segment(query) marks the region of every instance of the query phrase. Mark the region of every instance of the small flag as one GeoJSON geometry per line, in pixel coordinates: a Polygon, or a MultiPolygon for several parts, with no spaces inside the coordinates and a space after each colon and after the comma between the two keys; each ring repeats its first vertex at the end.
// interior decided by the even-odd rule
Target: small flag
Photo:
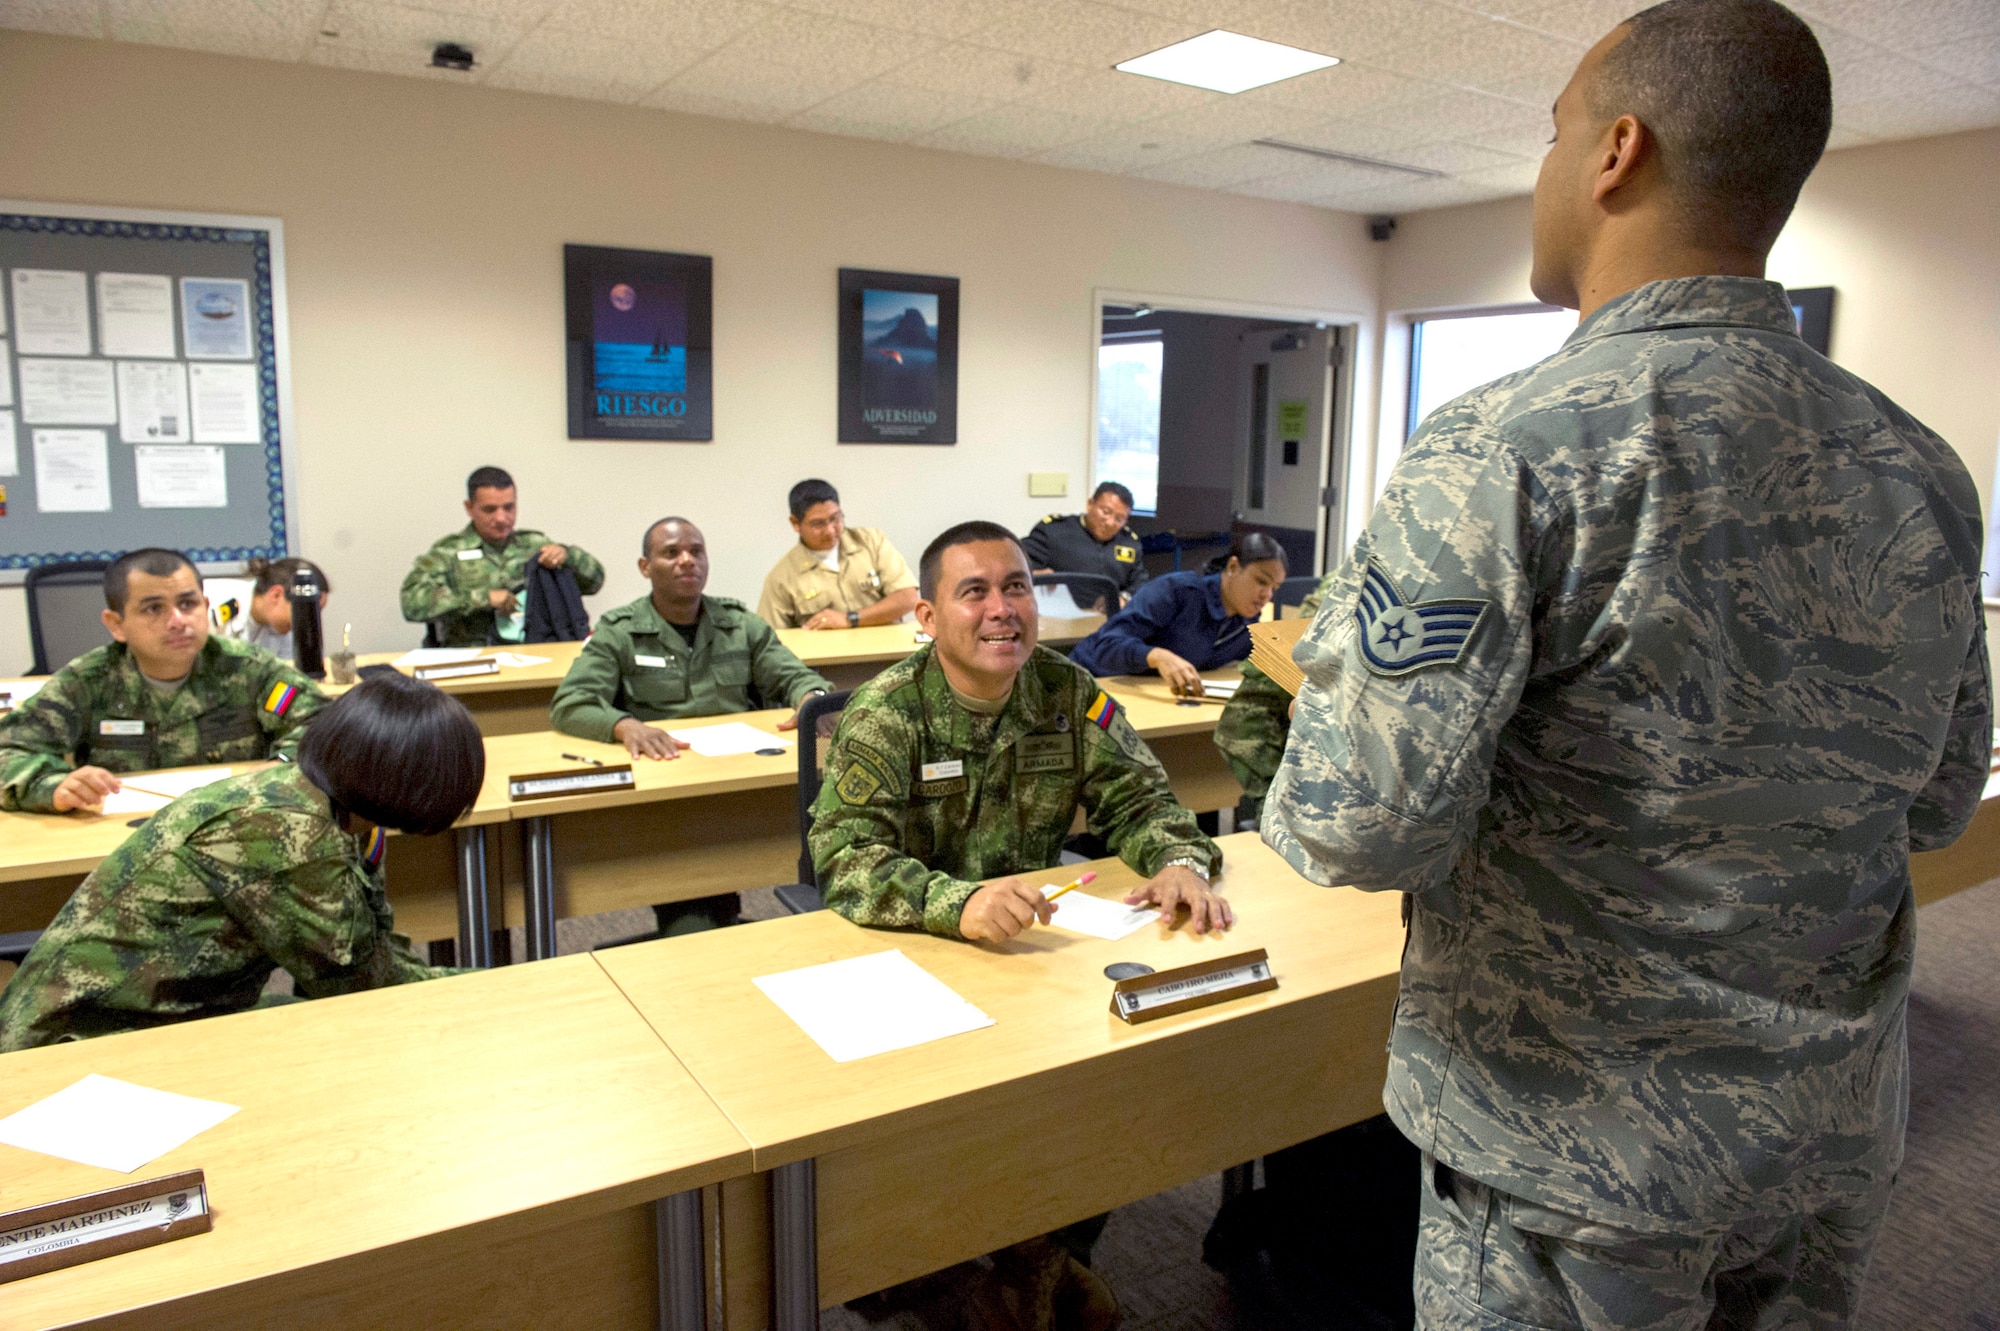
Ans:
{"type": "Polygon", "coordinates": [[[365,863],[371,870],[379,867],[386,849],[386,833],[379,825],[372,830],[369,846],[365,856],[365,863]]]}
{"type": "Polygon", "coordinates": [[[263,710],[275,716],[283,717],[298,695],[298,688],[280,681],[273,685],[263,704],[263,710]]]}
{"type": "Polygon", "coordinates": [[[1105,693],[1100,691],[1086,712],[1086,717],[1101,729],[1108,730],[1116,719],[1118,708],[1116,703],[1105,693]]]}

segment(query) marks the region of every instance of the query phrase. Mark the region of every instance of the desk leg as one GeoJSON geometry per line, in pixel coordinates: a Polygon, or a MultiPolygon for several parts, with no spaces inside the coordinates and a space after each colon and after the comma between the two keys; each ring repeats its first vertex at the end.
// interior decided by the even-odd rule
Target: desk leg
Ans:
{"type": "Polygon", "coordinates": [[[777,1168],[771,1174],[772,1322],[774,1331],[816,1331],[819,1326],[819,1303],[817,1283],[816,1194],[815,1160],[809,1158],[777,1168]]]}
{"type": "Polygon", "coordinates": [[[487,894],[488,888],[484,829],[479,827],[457,829],[458,957],[461,966],[485,969],[492,966],[491,934],[487,894]]]}
{"type": "Polygon", "coordinates": [[[654,1203],[658,1281],[658,1331],[703,1331],[706,1320],[703,1274],[704,1251],[701,1218],[701,1192],[696,1188],[660,1199],[654,1203]]]}
{"type": "Polygon", "coordinates": [[[555,875],[553,865],[553,830],[550,818],[534,817],[521,822],[524,859],[525,954],[528,961],[546,959],[556,955],[555,875]]]}

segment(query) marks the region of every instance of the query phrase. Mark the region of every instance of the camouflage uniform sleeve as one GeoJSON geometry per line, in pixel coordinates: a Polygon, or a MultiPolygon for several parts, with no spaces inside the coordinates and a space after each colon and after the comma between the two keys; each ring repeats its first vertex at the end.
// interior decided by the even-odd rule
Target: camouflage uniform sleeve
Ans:
{"type": "Polygon", "coordinates": [[[346,835],[332,831],[322,817],[294,810],[259,809],[218,820],[192,835],[179,853],[264,952],[292,975],[301,994],[313,998],[435,978],[452,972],[423,964],[407,938],[392,932],[392,916],[383,890],[342,847],[346,835]]]}
{"type": "Polygon", "coordinates": [[[904,851],[910,774],[908,756],[914,746],[913,725],[877,696],[845,710],[829,748],[823,784],[813,809],[814,821],[808,840],[818,881],[830,909],[859,925],[922,929],[947,938],[963,938],[957,926],[965,903],[979,885],[927,867],[904,851]]]}
{"type": "Polygon", "coordinates": [[[1991,768],[1992,700],[1983,610],[1975,603],[1971,609],[1975,630],[1964,666],[1940,764],[1925,787],[1919,791],[1907,815],[1911,851],[1930,851],[1948,846],[1963,834],[1979,806],[1991,768]]]}
{"type": "Polygon", "coordinates": [[[70,759],[94,710],[87,682],[66,667],[53,675],[36,695],[0,720],[0,809],[11,811],[54,812],[53,794],[64,778],[73,770],[70,759]]]}
{"type": "Polygon", "coordinates": [[[484,592],[470,593],[455,590],[451,580],[453,553],[433,547],[419,556],[401,586],[401,608],[404,619],[409,622],[424,623],[451,612],[462,612],[488,607],[488,599],[484,592]]]}
{"type": "MultiPolygon", "coordinates": [[[[1533,543],[1553,526],[1552,501],[1520,457],[1475,423],[1421,432],[1398,466],[1361,539],[1294,654],[1305,674],[1287,748],[1260,819],[1262,837],[1305,877],[1320,884],[1420,893],[1444,883],[1484,807],[1500,732],[1516,709],[1532,659],[1533,543]],[[1378,667],[1365,658],[1357,630],[1358,599],[1379,573],[1409,605],[1483,603],[1472,629],[1440,652],[1414,652],[1419,661],[1378,667]]],[[[1378,651],[1404,652],[1371,639],[1378,651]]]]}
{"type": "Polygon", "coordinates": [[[598,560],[580,546],[568,545],[566,565],[572,570],[580,593],[585,596],[595,595],[601,590],[606,576],[604,568],[598,560]]]}
{"type": "Polygon", "coordinates": [[[1290,694],[1252,663],[1242,665],[1242,683],[1220,712],[1213,740],[1237,782],[1244,788],[1246,798],[1260,805],[1281,762],[1289,730],[1290,694]]]}
{"type": "Polygon", "coordinates": [[[743,612],[752,668],[752,680],[757,696],[768,706],[797,706],[805,695],[816,690],[833,693],[834,687],[831,682],[807,666],[778,639],[769,624],[761,618],[743,612]]]}
{"type": "Polygon", "coordinates": [[[1087,721],[1083,723],[1083,780],[1080,795],[1090,831],[1103,836],[1114,853],[1141,875],[1150,877],[1171,860],[1187,859],[1205,864],[1211,876],[1220,870],[1222,857],[1219,847],[1198,829],[1194,815],[1176,800],[1162,765],[1131,725],[1122,708],[1103,694],[1112,709],[1108,727],[1087,721]]]}
{"type": "Polygon", "coordinates": [[[255,699],[259,721],[272,745],[272,756],[295,761],[307,725],[314,715],[330,703],[314,681],[298,672],[291,664],[275,657],[270,657],[271,665],[262,674],[255,699]],[[274,686],[282,683],[298,690],[281,714],[272,712],[271,705],[274,686]]]}
{"type": "Polygon", "coordinates": [[[631,715],[616,706],[623,672],[619,645],[631,641],[624,631],[606,633],[601,623],[598,632],[588,639],[556,691],[550,707],[551,723],[562,733],[604,743],[613,742],[616,724],[631,715]]]}

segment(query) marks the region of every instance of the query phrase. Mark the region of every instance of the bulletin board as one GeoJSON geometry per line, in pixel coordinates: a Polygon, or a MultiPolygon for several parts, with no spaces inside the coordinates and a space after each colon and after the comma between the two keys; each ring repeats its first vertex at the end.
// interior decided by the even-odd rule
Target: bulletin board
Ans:
{"type": "Polygon", "coordinates": [[[290,417],[281,221],[271,218],[167,213],[0,201],[0,552],[0,583],[17,583],[37,565],[76,559],[108,559],[143,545],[172,548],[207,566],[286,556],[291,546],[285,445],[290,417]]]}

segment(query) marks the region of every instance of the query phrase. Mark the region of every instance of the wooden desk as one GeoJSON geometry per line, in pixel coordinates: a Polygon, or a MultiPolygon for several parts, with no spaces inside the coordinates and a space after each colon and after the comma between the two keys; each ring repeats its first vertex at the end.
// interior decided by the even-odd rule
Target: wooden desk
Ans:
{"type": "MultiPolygon", "coordinates": [[[[771,1217],[780,1330],[811,1325],[817,1309],[983,1253],[1379,1113],[1402,939],[1398,896],[1314,888],[1249,833],[1224,838],[1223,885],[1239,913],[1236,929],[1212,940],[1148,929],[1116,944],[1040,927],[1005,946],[976,945],[909,933],[861,929],[827,911],[601,952],[597,959],[751,1144],[756,1170],[772,1173],[780,1210],[771,1217]],[[756,976],[894,948],[902,951],[996,1020],[991,1028],[846,1064],[835,1064],[750,982],[756,976]],[[1134,959],[1160,968],[1265,946],[1281,985],[1276,991],[1132,1027],[1110,1016],[1105,964],[1134,959]]],[[[722,1193],[726,1300],[760,1326],[763,1261],[758,1189],[741,1185],[722,1193]]],[[[1097,863],[1093,893],[1115,898],[1137,877],[1114,859],[1097,863]]]]}
{"type": "MultiPolygon", "coordinates": [[[[545,658],[545,663],[524,667],[503,666],[499,674],[436,681],[439,688],[465,702],[485,736],[506,735],[548,729],[552,696],[584,645],[579,642],[517,644],[483,650],[482,655],[504,652],[545,658]]],[[[393,664],[403,652],[383,652],[358,655],[357,665],[393,664]]],[[[323,690],[334,697],[350,688],[321,681],[323,690]]]]}
{"type": "MultiPolygon", "coordinates": [[[[845,630],[778,629],[777,636],[800,660],[831,680],[838,688],[851,688],[881,672],[883,668],[911,654],[918,646],[914,623],[902,623],[845,630]]],[[[1086,637],[1104,622],[1104,615],[1091,615],[1078,618],[1040,618],[1040,644],[1063,649],[1086,637]]]]}
{"type": "Polygon", "coordinates": [[[2000,877],[2000,772],[1989,778],[1985,796],[1966,832],[1953,845],[1942,850],[1911,855],[1911,877],[1915,898],[1919,907],[2000,877]]]}
{"type": "MultiPolygon", "coordinates": [[[[92,1072],[241,1106],[239,1113],[129,1177],[0,1145],[0,1209],[14,1209],[193,1167],[205,1169],[216,1226],[205,1234],[0,1286],[0,1329],[38,1328],[104,1318],[95,1325],[142,1327],[418,1328],[471,1325],[653,1327],[657,1313],[658,1209],[681,1219],[700,1188],[746,1172],[751,1157],[742,1139],[589,956],[581,956],[0,1056],[0,1115],[14,1112],[92,1072]]],[[[698,1214],[671,1256],[698,1281],[702,1267],[698,1214]]],[[[695,1312],[668,1325],[701,1327],[702,1297],[682,1284],[670,1292],[695,1312]]]]}

